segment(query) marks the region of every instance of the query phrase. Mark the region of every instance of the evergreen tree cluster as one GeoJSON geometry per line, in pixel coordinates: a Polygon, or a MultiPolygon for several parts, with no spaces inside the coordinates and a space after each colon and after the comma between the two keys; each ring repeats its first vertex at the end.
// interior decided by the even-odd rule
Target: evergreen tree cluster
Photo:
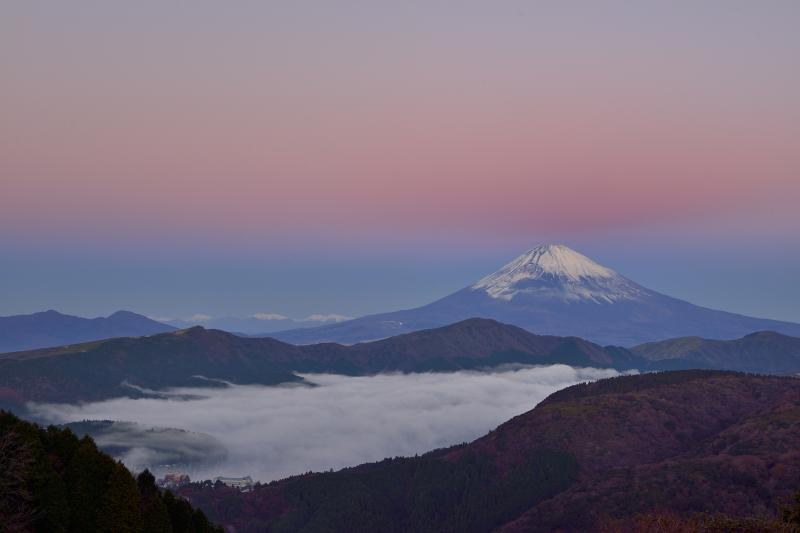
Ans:
{"type": "Polygon", "coordinates": [[[100,451],[90,437],[79,438],[70,430],[51,426],[45,429],[24,421],[5,411],[0,411],[0,533],[32,532],[65,533],[111,532],[118,533],[214,533],[223,531],[212,525],[201,511],[193,509],[187,501],[167,491],[162,493],[156,485],[154,476],[146,470],[135,478],[123,464],[100,451]]]}

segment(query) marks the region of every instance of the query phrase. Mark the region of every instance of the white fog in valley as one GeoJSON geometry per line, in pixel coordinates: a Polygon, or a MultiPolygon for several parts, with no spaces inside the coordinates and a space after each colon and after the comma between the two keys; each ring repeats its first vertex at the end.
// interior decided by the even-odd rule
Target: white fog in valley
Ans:
{"type": "Polygon", "coordinates": [[[117,455],[131,468],[153,467],[157,474],[165,472],[163,449],[182,448],[186,456],[202,459],[172,468],[189,473],[193,480],[248,475],[263,482],[305,472],[337,469],[387,457],[412,455],[478,438],[511,417],[526,412],[552,392],[575,383],[619,375],[613,370],[556,365],[536,367],[507,367],[488,372],[465,371],[448,373],[392,374],[358,377],[325,374],[303,375],[312,386],[231,386],[224,388],[172,389],[170,397],[158,399],[118,399],[81,405],[43,404],[31,406],[36,415],[57,424],[83,420],[116,420],[134,422],[143,427],[178,428],[203,435],[186,434],[139,431],[135,435],[124,429],[98,439],[100,446],[127,445],[131,448],[117,455]]]}

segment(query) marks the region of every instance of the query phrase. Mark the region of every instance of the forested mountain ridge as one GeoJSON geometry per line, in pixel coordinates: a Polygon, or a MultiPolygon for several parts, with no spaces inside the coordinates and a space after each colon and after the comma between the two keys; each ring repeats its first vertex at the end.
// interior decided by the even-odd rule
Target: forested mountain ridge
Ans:
{"type": "Polygon", "coordinates": [[[72,431],[51,426],[45,429],[24,421],[7,412],[0,411],[0,532],[40,532],[45,533],[76,532],[141,533],[160,532],[221,533],[221,529],[209,523],[202,511],[193,509],[187,502],[168,491],[163,493],[156,487],[154,477],[146,471],[134,477],[125,466],[98,450],[90,437],[78,438],[72,431]]]}

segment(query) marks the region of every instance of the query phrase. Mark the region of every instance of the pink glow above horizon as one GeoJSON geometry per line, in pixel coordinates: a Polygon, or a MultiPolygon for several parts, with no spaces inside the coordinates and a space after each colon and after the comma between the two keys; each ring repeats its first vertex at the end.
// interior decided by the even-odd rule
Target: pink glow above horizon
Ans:
{"type": "Polygon", "coordinates": [[[729,233],[742,225],[768,232],[788,232],[797,227],[796,201],[800,196],[800,42],[797,4],[776,2],[772,10],[742,4],[735,9],[690,8],[688,3],[669,12],[569,10],[513,3],[473,5],[452,11],[442,7],[342,7],[334,12],[322,5],[274,9],[249,3],[232,10],[210,2],[187,11],[150,4],[121,8],[14,5],[0,24],[3,88],[0,100],[0,225],[5,236],[212,234],[224,240],[246,235],[343,233],[343,242],[367,234],[419,235],[431,231],[522,235],[534,232],[560,234],[678,223],[716,224],[729,233]]]}

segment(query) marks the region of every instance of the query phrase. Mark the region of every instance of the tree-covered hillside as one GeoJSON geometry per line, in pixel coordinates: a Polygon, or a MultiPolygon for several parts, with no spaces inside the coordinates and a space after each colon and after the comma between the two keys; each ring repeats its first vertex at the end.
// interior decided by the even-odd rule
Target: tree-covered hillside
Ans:
{"type": "Polygon", "coordinates": [[[0,532],[86,533],[91,532],[130,533],[210,533],[222,530],[209,523],[202,511],[192,509],[189,503],[167,491],[163,493],[156,487],[154,477],[146,471],[135,477],[120,463],[98,450],[90,437],[78,438],[72,431],[51,426],[45,429],[24,421],[9,413],[0,410],[0,532]]]}

